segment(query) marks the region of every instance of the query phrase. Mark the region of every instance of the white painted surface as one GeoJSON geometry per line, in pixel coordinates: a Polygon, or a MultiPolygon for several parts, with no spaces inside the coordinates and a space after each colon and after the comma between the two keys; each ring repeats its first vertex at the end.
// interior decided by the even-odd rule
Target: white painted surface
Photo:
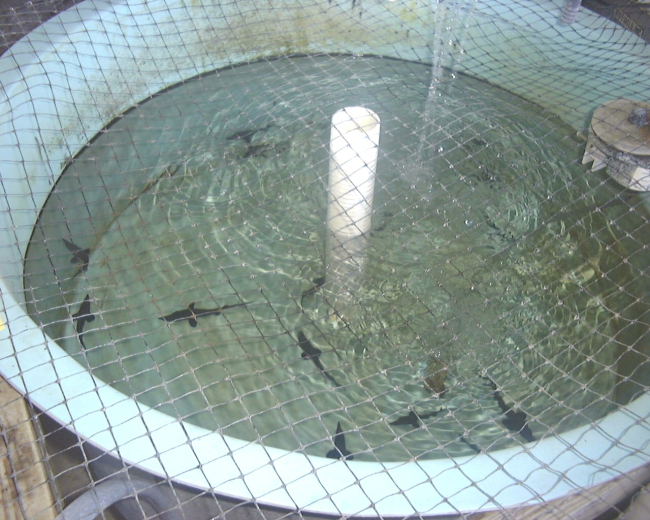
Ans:
{"type": "Polygon", "coordinates": [[[331,234],[339,238],[343,243],[346,239],[369,233],[371,226],[371,216],[375,184],[380,133],[380,120],[376,113],[364,107],[347,107],[336,112],[332,119],[330,146],[327,224],[331,234]]]}

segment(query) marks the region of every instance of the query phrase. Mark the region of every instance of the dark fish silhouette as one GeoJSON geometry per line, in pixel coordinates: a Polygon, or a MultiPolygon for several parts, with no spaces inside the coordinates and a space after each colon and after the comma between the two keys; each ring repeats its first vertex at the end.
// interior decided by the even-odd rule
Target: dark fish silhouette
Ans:
{"type": "Polygon", "coordinates": [[[503,421],[503,425],[511,431],[519,433],[526,441],[531,442],[536,441],[527,423],[527,415],[522,411],[514,412],[511,407],[507,406],[499,394],[495,392],[495,398],[500,408],[505,415],[503,421]]]}
{"type": "Polygon", "coordinates": [[[313,280],[314,286],[307,290],[302,293],[302,297],[305,297],[307,295],[314,293],[318,290],[324,285],[326,281],[326,277],[322,276],[317,278],[313,280]]]}
{"type": "Polygon", "coordinates": [[[248,129],[237,131],[231,134],[224,139],[232,141],[235,140],[242,140],[247,143],[251,144],[253,136],[259,132],[265,131],[269,129],[274,125],[269,124],[264,127],[256,129],[248,129]]]}
{"type": "Polygon", "coordinates": [[[469,441],[462,435],[459,438],[459,440],[468,446],[472,449],[477,453],[481,453],[483,451],[480,447],[473,443],[469,441]]]}
{"type": "Polygon", "coordinates": [[[433,412],[425,414],[419,414],[415,411],[411,411],[405,416],[399,416],[396,420],[389,423],[391,425],[409,425],[415,428],[420,428],[423,424],[422,419],[425,419],[437,416],[438,411],[433,412]]]}
{"type": "Polygon", "coordinates": [[[273,149],[273,145],[266,143],[261,143],[259,144],[253,144],[249,145],[243,153],[242,158],[257,157],[268,157],[268,155],[273,149]]]}
{"type": "Polygon", "coordinates": [[[244,303],[229,305],[227,305],[213,309],[207,309],[195,308],[195,301],[189,305],[188,308],[173,312],[171,314],[158,318],[168,322],[175,322],[184,320],[188,320],[190,326],[195,328],[198,324],[197,319],[201,317],[212,316],[210,315],[219,316],[224,310],[236,307],[248,305],[248,302],[244,303]]]}
{"type": "Polygon", "coordinates": [[[370,235],[374,235],[374,234],[382,231],[386,228],[390,221],[390,219],[395,215],[391,212],[387,212],[383,217],[383,219],[380,224],[370,230],[370,235]]]}
{"type": "Polygon", "coordinates": [[[340,421],[339,421],[337,425],[337,429],[336,433],[334,437],[334,443],[335,449],[329,451],[326,455],[327,458],[336,459],[342,459],[353,460],[353,456],[346,448],[346,443],[340,421]]]}
{"type": "Polygon", "coordinates": [[[514,433],[519,433],[526,441],[531,442],[536,441],[527,423],[527,415],[522,411],[515,412],[512,408],[506,404],[501,395],[496,384],[490,378],[484,377],[482,379],[486,379],[494,390],[494,397],[500,409],[505,416],[502,422],[507,429],[514,433]]]}
{"type": "Polygon", "coordinates": [[[298,331],[299,345],[302,351],[301,358],[311,360],[318,369],[323,375],[327,379],[337,387],[341,386],[332,376],[328,374],[321,362],[319,357],[322,353],[322,351],[313,345],[304,334],[302,331],[298,331]]]}
{"type": "Polygon", "coordinates": [[[90,298],[87,293],[84,300],[81,304],[79,309],[76,313],[71,316],[74,324],[76,322],[76,332],[79,340],[81,344],[84,349],[86,348],[83,338],[84,331],[83,330],[85,323],[91,322],[95,320],[95,316],[91,313],[90,308],[90,298]]]}
{"type": "Polygon", "coordinates": [[[78,264],[79,270],[74,276],[82,272],[87,271],[89,262],[90,249],[83,249],[78,246],[72,242],[64,239],[63,240],[67,248],[72,254],[71,264],[78,264]]]}

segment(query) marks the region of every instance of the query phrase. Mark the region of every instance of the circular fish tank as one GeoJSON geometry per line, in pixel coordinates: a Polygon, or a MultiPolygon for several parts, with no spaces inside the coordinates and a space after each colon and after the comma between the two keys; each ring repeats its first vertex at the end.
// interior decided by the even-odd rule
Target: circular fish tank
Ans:
{"type": "Polygon", "coordinates": [[[580,134],[591,112],[605,99],[642,97],[649,78],[647,44],[629,32],[617,41],[628,53],[610,47],[611,22],[584,11],[571,26],[558,26],[554,3],[390,2],[350,5],[251,2],[249,7],[167,1],[82,3],[37,28],[0,59],[2,85],[2,245],[6,260],[2,270],[2,374],[37,406],[95,446],[145,470],[199,490],[289,510],[348,516],[442,515],[540,503],[607,481],[648,462],[650,355],[648,331],[650,225],[645,197],[580,164],[586,141],[580,134]],[[371,221],[361,249],[346,250],[343,272],[335,269],[327,220],[332,115],[352,105],[368,108],[381,120],[371,221]],[[592,78],[589,66],[596,55],[599,65],[592,78]]]}

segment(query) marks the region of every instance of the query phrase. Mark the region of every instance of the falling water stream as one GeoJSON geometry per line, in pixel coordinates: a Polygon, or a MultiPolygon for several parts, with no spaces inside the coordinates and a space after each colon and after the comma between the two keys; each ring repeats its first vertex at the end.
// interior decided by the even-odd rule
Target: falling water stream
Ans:
{"type": "Polygon", "coordinates": [[[648,225],[637,195],[626,192],[602,175],[590,173],[578,164],[583,145],[571,129],[538,107],[478,80],[457,74],[452,87],[430,103],[430,66],[374,57],[320,56],[277,59],[230,68],[177,85],[119,117],[70,162],[43,209],[25,259],[25,286],[30,314],[64,349],[100,379],[149,406],[211,430],[271,446],[326,456],[339,423],[355,460],[397,461],[455,456],[530,442],[599,418],[641,391],[650,371],[633,356],[647,328],[648,225]],[[377,181],[365,277],[354,293],[355,312],[346,321],[335,319],[324,293],[329,123],[335,110],[351,105],[372,108],[383,121],[377,181]],[[309,350],[322,353],[316,358],[302,356],[309,350]]]}
{"type": "MultiPolygon", "coordinates": [[[[461,61],[464,51],[464,41],[471,18],[474,11],[476,0],[454,0],[447,2],[440,0],[432,0],[431,6],[432,10],[433,27],[431,47],[431,72],[429,90],[422,118],[424,123],[421,128],[425,135],[435,123],[435,107],[440,97],[450,92],[453,87],[457,74],[456,70],[461,61]]],[[[425,142],[423,139],[423,145],[419,150],[418,155],[422,155],[425,142]]]]}

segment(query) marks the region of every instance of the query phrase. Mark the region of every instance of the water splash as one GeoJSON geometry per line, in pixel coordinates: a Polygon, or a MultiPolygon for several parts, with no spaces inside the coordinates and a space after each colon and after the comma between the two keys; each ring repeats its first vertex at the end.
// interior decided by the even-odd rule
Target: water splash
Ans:
{"type": "Polygon", "coordinates": [[[432,51],[430,84],[423,115],[423,125],[419,152],[417,156],[420,161],[424,160],[423,154],[426,148],[431,149],[433,145],[428,138],[434,130],[438,130],[435,126],[436,105],[441,102],[447,87],[451,88],[451,84],[457,75],[455,71],[461,60],[464,53],[464,44],[467,32],[477,0],[432,0],[433,31],[431,46],[432,51]]]}

